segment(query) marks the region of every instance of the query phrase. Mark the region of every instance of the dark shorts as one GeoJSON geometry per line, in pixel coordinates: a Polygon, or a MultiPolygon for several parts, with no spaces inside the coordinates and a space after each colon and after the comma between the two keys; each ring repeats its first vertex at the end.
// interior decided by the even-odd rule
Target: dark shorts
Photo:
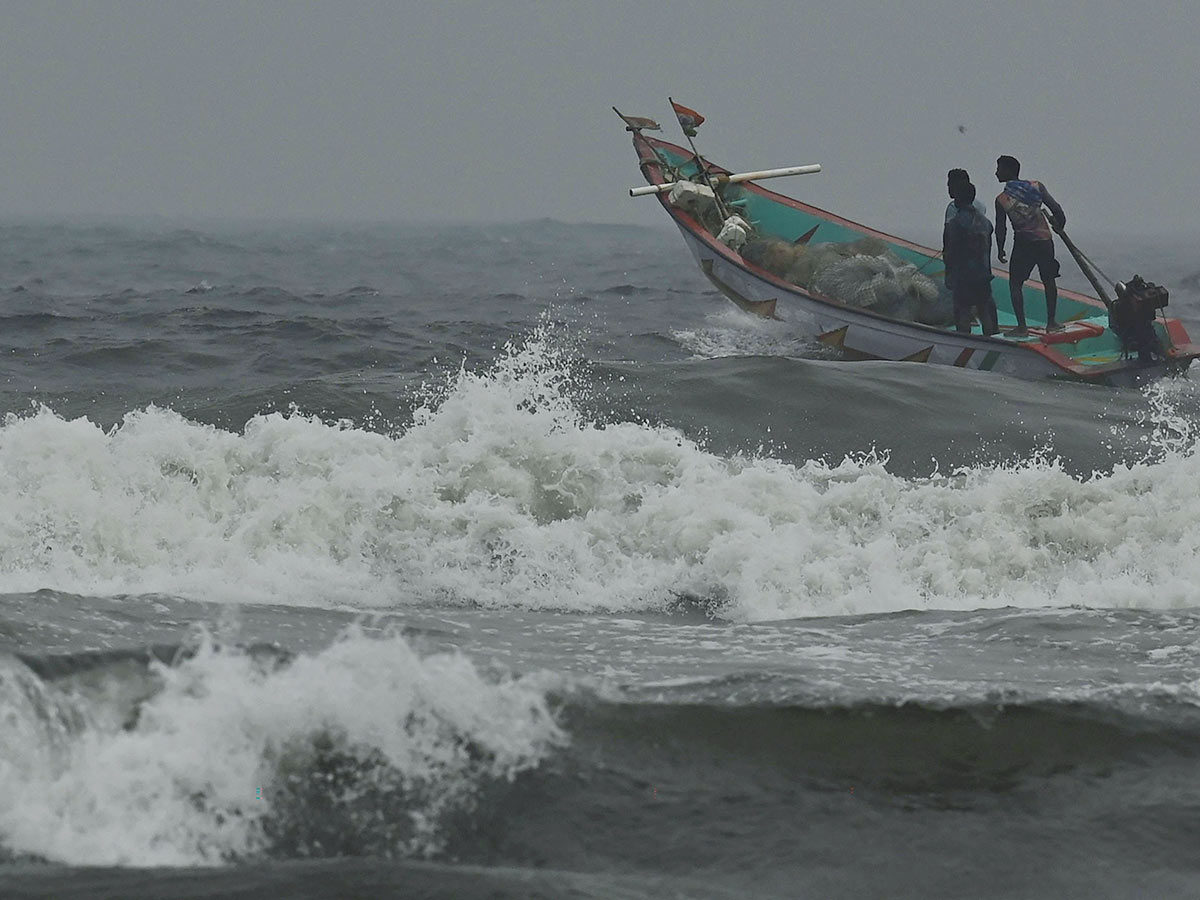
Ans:
{"type": "Polygon", "coordinates": [[[988,313],[995,305],[995,301],[991,299],[991,282],[983,282],[976,284],[961,284],[953,289],[954,303],[954,318],[971,315],[971,310],[978,310],[980,319],[988,318],[988,313]]]}
{"type": "Polygon", "coordinates": [[[952,292],[953,304],[956,314],[969,312],[973,308],[977,308],[982,312],[992,301],[991,282],[980,282],[975,284],[958,285],[952,292]]]}
{"type": "Polygon", "coordinates": [[[1061,268],[1055,258],[1053,241],[1040,241],[1014,242],[1009,267],[1010,283],[1019,284],[1027,280],[1036,265],[1043,283],[1058,278],[1061,268]]]}

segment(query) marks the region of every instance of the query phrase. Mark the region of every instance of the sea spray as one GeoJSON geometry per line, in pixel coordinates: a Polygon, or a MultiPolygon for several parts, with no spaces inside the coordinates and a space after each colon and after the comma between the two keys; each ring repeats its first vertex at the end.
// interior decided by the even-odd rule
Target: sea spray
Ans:
{"type": "Polygon", "coordinates": [[[696,359],[709,359],[748,356],[773,356],[789,358],[814,358],[839,359],[839,350],[814,340],[809,324],[749,316],[735,307],[729,306],[711,314],[697,327],[674,329],[670,332],[671,338],[696,359]]]}
{"type": "Polygon", "coordinates": [[[740,621],[914,609],[1089,605],[1159,608],[1193,605],[1200,531],[1200,462],[1194,452],[1187,387],[1157,387],[1151,395],[1157,442],[1145,460],[1079,478],[1045,455],[1006,464],[979,464],[925,478],[904,478],[889,472],[885,454],[789,464],[765,455],[719,456],[672,427],[643,422],[596,423],[584,415],[570,353],[543,330],[507,348],[488,371],[461,370],[396,433],[385,434],[293,413],[254,416],[240,434],[189,421],[175,412],[151,407],[132,413],[108,433],[84,419],[66,421],[45,408],[0,426],[0,592],[52,588],[83,593],[163,593],[226,601],[390,608],[441,602],[498,608],[591,611],[668,610],[683,597],[724,618],[740,621]]]}

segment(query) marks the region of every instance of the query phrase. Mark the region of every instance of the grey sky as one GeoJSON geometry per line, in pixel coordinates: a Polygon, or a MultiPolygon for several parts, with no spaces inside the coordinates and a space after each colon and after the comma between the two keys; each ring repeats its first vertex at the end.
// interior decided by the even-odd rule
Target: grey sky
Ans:
{"type": "Polygon", "coordinates": [[[359,3],[180,2],[24,3],[0,1],[0,216],[136,215],[512,221],[546,216],[571,221],[663,223],[656,201],[625,196],[639,178],[632,149],[611,107],[660,119],[670,140],[681,140],[665,99],[669,93],[708,117],[696,141],[706,156],[737,169],[821,162],[824,173],[774,183],[785,192],[889,231],[928,240],[940,221],[946,168],[966,166],[985,197],[995,195],[995,155],[1012,152],[1061,199],[1076,231],[1199,229],[1195,209],[1200,192],[1199,3],[1050,0],[1026,15],[1013,4],[967,4],[945,0],[831,3],[623,2],[554,4],[525,2],[359,3]]]}

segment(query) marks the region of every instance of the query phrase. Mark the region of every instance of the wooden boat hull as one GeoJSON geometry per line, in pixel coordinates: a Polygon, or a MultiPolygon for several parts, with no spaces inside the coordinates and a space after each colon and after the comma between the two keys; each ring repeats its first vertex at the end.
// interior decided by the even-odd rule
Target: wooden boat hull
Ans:
{"type": "MultiPolygon", "coordinates": [[[[1176,319],[1159,322],[1166,358],[1146,364],[1122,356],[1114,335],[1107,331],[1106,309],[1099,300],[1075,292],[1059,290],[1060,306],[1072,313],[1063,333],[1047,334],[1034,328],[1030,339],[969,334],[895,318],[841,302],[789,282],[747,260],[717,240],[694,216],[670,203],[665,193],[658,200],[674,221],[701,270],[718,291],[749,313],[800,322],[821,342],[840,351],[844,358],[908,361],[998,372],[1022,378],[1068,378],[1115,385],[1135,384],[1186,368],[1200,352],[1176,319]]],[[[869,236],[881,239],[894,251],[926,266],[939,252],[866,227],[751,184],[739,186],[757,196],[758,210],[774,216],[778,207],[798,210],[795,230],[816,221],[812,231],[828,222],[828,231],[854,237],[869,236]]],[[[667,151],[677,160],[692,157],[687,150],[637,134],[633,138],[648,184],[662,184],[668,180],[667,151]]],[[[994,269],[996,303],[1007,302],[1007,272],[994,269]]],[[[1041,292],[1042,285],[1031,281],[1026,286],[1027,308],[1032,292],[1041,292]]],[[[726,171],[710,165],[710,172],[726,171]]]]}

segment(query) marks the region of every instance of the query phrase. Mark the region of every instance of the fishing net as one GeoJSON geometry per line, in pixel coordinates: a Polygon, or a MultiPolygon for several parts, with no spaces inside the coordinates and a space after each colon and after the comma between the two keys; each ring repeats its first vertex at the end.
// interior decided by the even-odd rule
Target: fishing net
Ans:
{"type": "Polygon", "coordinates": [[[901,260],[880,239],[868,237],[853,242],[800,245],[769,238],[749,242],[742,249],[743,258],[790,282],[844,303],[893,317],[940,326],[953,325],[953,307],[949,292],[914,266],[901,260]]]}
{"type": "Polygon", "coordinates": [[[953,321],[951,301],[939,314],[939,292],[937,284],[918,272],[914,266],[883,256],[867,256],[859,255],[831,263],[816,274],[810,286],[815,291],[843,302],[889,316],[932,324],[949,324],[953,321]]]}

